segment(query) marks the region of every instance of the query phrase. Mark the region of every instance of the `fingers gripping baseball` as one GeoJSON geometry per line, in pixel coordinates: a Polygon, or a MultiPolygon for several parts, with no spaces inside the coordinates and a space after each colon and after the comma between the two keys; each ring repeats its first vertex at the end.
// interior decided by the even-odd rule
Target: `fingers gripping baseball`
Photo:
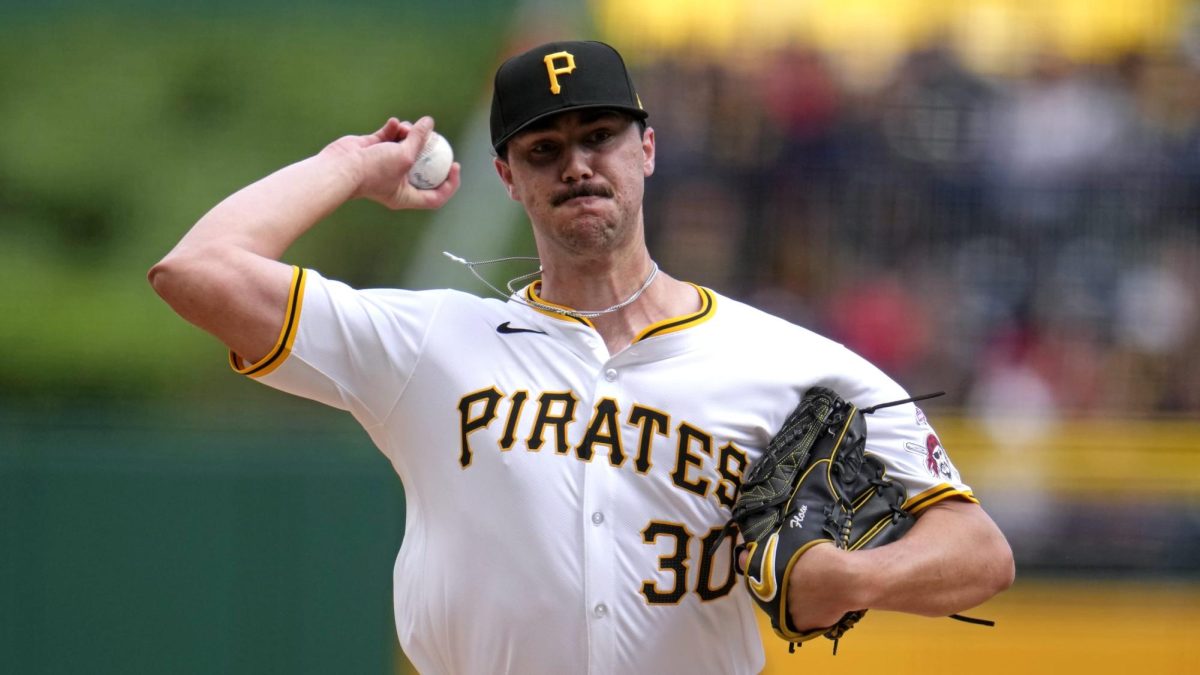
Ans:
{"type": "Polygon", "coordinates": [[[414,124],[391,118],[377,131],[369,135],[343,137],[326,148],[326,152],[351,155],[357,185],[356,196],[370,199],[393,209],[430,209],[439,207],[449,200],[460,185],[460,168],[457,163],[453,164],[445,181],[434,189],[419,189],[409,182],[408,176],[433,129],[433,119],[424,116],[414,124]]]}

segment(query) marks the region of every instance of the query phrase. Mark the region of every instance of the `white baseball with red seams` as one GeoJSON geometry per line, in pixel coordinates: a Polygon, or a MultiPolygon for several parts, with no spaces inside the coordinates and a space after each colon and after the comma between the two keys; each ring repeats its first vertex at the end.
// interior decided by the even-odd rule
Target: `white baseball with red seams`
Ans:
{"type": "Polygon", "coordinates": [[[424,145],[408,175],[408,182],[419,189],[434,189],[440,185],[446,180],[454,160],[453,151],[448,141],[435,131],[431,131],[424,145]]]}
{"type": "MultiPolygon", "coordinates": [[[[283,331],[270,355],[252,365],[232,356],[234,368],[273,387],[351,412],[389,460],[404,485],[407,508],[405,533],[393,572],[396,629],[405,653],[422,675],[492,673],[758,673],[765,662],[754,605],[732,569],[732,538],[711,551],[727,520],[741,478],[810,386],[827,386],[861,408],[908,397],[901,387],[862,358],[828,339],[696,285],[701,310],[647,326],[626,349],[611,354],[590,320],[550,312],[515,300],[483,299],[456,291],[359,290],[296,267],[283,331]]],[[[908,507],[917,512],[946,498],[975,499],[947,458],[935,471],[906,446],[925,448],[932,429],[912,403],[881,410],[868,418],[867,448],[908,491],[908,507]]],[[[516,295],[526,301],[540,301],[537,281],[516,295]]]]}

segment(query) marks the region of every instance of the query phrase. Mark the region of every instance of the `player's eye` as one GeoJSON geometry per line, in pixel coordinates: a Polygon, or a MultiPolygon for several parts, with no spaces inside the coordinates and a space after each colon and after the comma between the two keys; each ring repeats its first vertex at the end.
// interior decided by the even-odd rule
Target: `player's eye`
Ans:
{"type": "Polygon", "coordinates": [[[557,145],[550,141],[539,141],[531,145],[528,149],[528,153],[531,158],[540,159],[551,157],[557,152],[557,145]]]}
{"type": "Polygon", "coordinates": [[[599,128],[590,133],[588,137],[588,141],[593,144],[597,144],[605,142],[614,136],[614,134],[610,129],[604,128],[599,128]]]}

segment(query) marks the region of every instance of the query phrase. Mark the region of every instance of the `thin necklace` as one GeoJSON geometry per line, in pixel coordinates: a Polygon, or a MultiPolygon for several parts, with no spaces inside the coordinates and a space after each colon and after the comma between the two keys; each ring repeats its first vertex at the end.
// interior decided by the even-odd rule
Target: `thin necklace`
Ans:
{"type": "Polygon", "coordinates": [[[617,311],[636,301],[650,286],[658,275],[659,267],[656,262],[651,261],[651,270],[641,286],[623,301],[604,309],[587,311],[568,309],[547,304],[532,298],[528,300],[521,298],[514,286],[519,283],[540,275],[543,271],[541,266],[534,272],[518,276],[508,281],[506,286],[510,292],[507,296],[478,273],[475,267],[516,260],[536,261],[540,258],[520,256],[506,257],[480,261],[468,261],[447,251],[442,251],[445,256],[466,266],[472,274],[501,298],[511,299],[528,306],[568,317],[590,319],[617,311]]]}

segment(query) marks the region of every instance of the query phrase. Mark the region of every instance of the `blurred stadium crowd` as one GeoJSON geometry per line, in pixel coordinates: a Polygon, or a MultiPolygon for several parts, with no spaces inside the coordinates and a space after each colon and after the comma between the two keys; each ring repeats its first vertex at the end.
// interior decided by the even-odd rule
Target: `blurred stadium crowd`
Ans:
{"type": "Polygon", "coordinates": [[[991,415],[1125,415],[1196,413],[1200,406],[1200,216],[1200,44],[1182,44],[1171,50],[1128,51],[1102,63],[1076,61],[1048,52],[1033,57],[1023,72],[1000,77],[975,72],[948,46],[936,45],[912,51],[875,87],[850,86],[825,52],[800,46],[779,51],[753,62],[671,57],[646,61],[635,76],[658,137],[658,167],[648,192],[648,233],[661,264],[671,273],[741,297],[844,342],[887,370],[911,390],[948,390],[944,404],[991,415]]]}

